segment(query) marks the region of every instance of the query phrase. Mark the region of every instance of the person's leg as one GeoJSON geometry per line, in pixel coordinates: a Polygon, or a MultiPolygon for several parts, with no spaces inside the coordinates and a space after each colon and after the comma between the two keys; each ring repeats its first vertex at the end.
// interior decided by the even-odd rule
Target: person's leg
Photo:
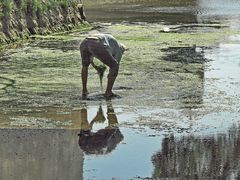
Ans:
{"type": "Polygon", "coordinates": [[[82,74],[81,72],[82,78],[82,97],[85,98],[86,98],[88,93],[87,86],[88,71],[88,66],[82,66],[82,74]]]}
{"type": "Polygon", "coordinates": [[[88,72],[88,68],[93,58],[92,54],[90,53],[86,44],[87,44],[87,41],[86,40],[82,42],[80,46],[80,51],[82,59],[82,70],[81,74],[82,78],[82,98],[86,98],[88,93],[87,86],[88,72]]]}
{"type": "Polygon", "coordinates": [[[119,66],[118,62],[116,60],[105,47],[101,44],[97,42],[93,42],[92,41],[91,46],[88,46],[89,50],[93,55],[95,57],[110,68],[109,70],[108,79],[107,87],[105,92],[105,96],[107,97],[111,97],[113,95],[112,90],[114,83],[118,74],[119,66]]]}
{"type": "Polygon", "coordinates": [[[116,65],[115,65],[109,69],[108,80],[107,87],[105,93],[105,97],[109,98],[110,97],[113,95],[112,89],[115,81],[118,74],[119,67],[117,63],[116,65]]]}

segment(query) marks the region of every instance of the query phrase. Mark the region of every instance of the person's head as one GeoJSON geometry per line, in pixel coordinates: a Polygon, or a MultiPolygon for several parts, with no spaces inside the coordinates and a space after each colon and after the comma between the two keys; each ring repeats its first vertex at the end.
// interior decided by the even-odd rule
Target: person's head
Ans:
{"type": "Polygon", "coordinates": [[[124,52],[126,51],[130,48],[127,48],[124,44],[120,43],[120,47],[123,53],[124,52]]]}

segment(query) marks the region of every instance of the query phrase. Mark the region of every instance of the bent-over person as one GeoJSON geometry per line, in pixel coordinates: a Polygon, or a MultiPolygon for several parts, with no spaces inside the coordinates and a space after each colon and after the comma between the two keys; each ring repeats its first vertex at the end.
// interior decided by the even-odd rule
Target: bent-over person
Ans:
{"type": "Polygon", "coordinates": [[[82,59],[82,98],[86,98],[88,93],[87,86],[88,72],[88,68],[90,64],[98,71],[98,70],[97,66],[93,63],[93,59],[94,57],[100,60],[101,62],[109,67],[109,70],[107,86],[105,93],[105,98],[110,98],[114,96],[112,89],[116,78],[118,74],[119,66],[120,61],[125,50],[126,50],[125,46],[117,41],[112,35],[106,34],[96,34],[88,37],[84,39],[80,45],[80,51],[82,59]]]}

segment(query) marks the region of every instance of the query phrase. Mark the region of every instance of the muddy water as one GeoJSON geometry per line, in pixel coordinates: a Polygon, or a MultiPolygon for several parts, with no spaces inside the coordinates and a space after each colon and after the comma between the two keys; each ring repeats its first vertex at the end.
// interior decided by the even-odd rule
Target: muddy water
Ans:
{"type": "Polygon", "coordinates": [[[83,154],[80,150],[77,141],[77,131],[58,130],[34,129],[26,129],[13,128],[9,129],[0,129],[0,138],[1,142],[0,151],[1,149],[0,158],[1,163],[0,168],[1,170],[0,179],[4,180],[7,179],[11,180],[22,179],[30,180],[35,179],[63,179],[61,180],[69,179],[73,180],[78,179],[83,179],[83,154]]]}
{"type": "MultiPolygon", "coordinates": [[[[139,179],[147,178],[152,179],[168,178],[191,179],[239,179],[239,162],[240,154],[239,150],[240,96],[240,54],[238,50],[240,42],[238,27],[239,23],[239,3],[235,1],[207,1],[203,0],[195,1],[133,1],[128,4],[117,1],[99,1],[96,8],[89,0],[85,7],[90,21],[100,21],[92,31],[83,33],[75,32],[65,35],[54,35],[23,44],[16,49],[9,49],[1,55],[0,96],[1,106],[0,113],[0,140],[1,179],[139,179]],[[107,102],[102,95],[97,74],[91,68],[89,78],[89,98],[86,102],[81,100],[80,61],[78,49],[79,43],[87,33],[106,32],[112,34],[129,47],[130,51],[126,52],[121,63],[120,72],[114,90],[120,97],[107,102]],[[107,21],[115,23],[102,23],[107,21]]],[[[105,77],[102,82],[107,82],[105,77]]]]}
{"type": "Polygon", "coordinates": [[[163,0],[159,1],[155,0],[150,0],[146,1],[142,0],[116,1],[112,0],[106,1],[99,1],[97,5],[96,5],[95,1],[86,1],[85,7],[86,11],[89,20],[94,22],[98,21],[109,22],[119,22],[123,21],[138,22],[160,22],[168,24],[185,23],[195,23],[213,21],[217,21],[237,19],[239,16],[239,10],[240,6],[238,1],[232,0],[227,1],[225,0],[213,0],[209,2],[208,0],[191,0],[171,1],[163,0]]]}

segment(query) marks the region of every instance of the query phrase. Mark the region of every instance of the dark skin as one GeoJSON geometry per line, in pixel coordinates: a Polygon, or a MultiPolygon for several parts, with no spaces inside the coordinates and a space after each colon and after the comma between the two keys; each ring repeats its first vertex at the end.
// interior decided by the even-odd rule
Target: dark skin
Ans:
{"type": "MultiPolygon", "coordinates": [[[[107,98],[109,98],[113,96],[114,95],[112,91],[113,86],[117,76],[118,72],[118,64],[117,66],[110,68],[109,71],[107,86],[104,96],[107,98]]],[[[86,99],[88,94],[87,86],[88,72],[88,66],[82,66],[82,87],[83,87],[82,91],[82,95],[83,99],[86,99]]],[[[97,67],[94,63],[91,63],[94,68],[98,71],[99,71],[97,67]]]]}
{"type": "Polygon", "coordinates": [[[88,77],[88,68],[90,64],[96,69],[100,78],[101,88],[102,86],[102,79],[104,72],[106,68],[105,66],[96,66],[93,61],[94,58],[96,58],[102,62],[105,65],[109,67],[109,71],[107,85],[106,89],[105,94],[104,93],[105,98],[110,98],[115,96],[112,91],[112,89],[119,71],[119,62],[124,51],[127,50],[125,46],[121,43],[118,47],[116,44],[117,51],[120,53],[116,53],[115,56],[106,50],[105,46],[101,45],[98,41],[99,39],[96,37],[91,37],[82,43],[80,47],[81,51],[81,55],[83,59],[82,67],[82,98],[86,100],[88,93],[87,85],[88,77]],[[89,42],[90,46],[88,47],[89,42]]]}
{"type": "Polygon", "coordinates": [[[88,71],[88,66],[83,66],[82,69],[82,88],[83,86],[82,93],[82,97],[85,98],[86,98],[88,93],[87,86],[88,71]]]}

